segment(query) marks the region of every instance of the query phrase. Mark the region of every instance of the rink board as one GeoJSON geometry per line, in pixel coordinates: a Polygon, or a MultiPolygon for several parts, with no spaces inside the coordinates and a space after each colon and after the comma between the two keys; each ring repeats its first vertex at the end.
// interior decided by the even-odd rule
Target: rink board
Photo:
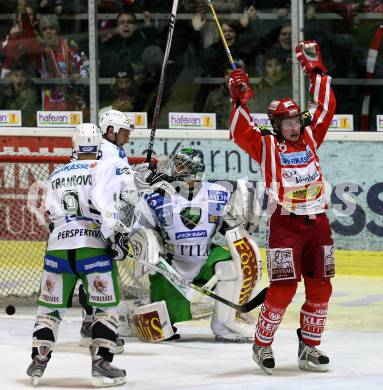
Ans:
{"type": "MultiPolygon", "coordinates": [[[[383,277],[383,252],[377,251],[368,251],[336,250],[336,274],[341,275],[366,276],[372,276],[383,277]]],[[[42,262],[46,244],[45,242],[11,241],[0,241],[0,268],[18,268],[22,267],[31,268],[38,268],[42,267],[42,262]],[[26,256],[19,257],[15,249],[23,244],[27,244],[28,252],[26,256]]],[[[266,270],[265,255],[265,248],[260,248],[264,266],[264,270],[266,270]]]]}

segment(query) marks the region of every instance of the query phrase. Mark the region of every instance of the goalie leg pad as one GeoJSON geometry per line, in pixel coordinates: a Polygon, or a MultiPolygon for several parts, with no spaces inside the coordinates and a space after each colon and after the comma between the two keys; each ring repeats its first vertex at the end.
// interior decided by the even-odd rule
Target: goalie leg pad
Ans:
{"type": "MultiPolygon", "coordinates": [[[[255,296],[255,289],[257,284],[261,277],[261,259],[257,245],[251,238],[247,231],[241,225],[227,231],[225,237],[232,259],[231,261],[217,263],[216,270],[218,280],[215,293],[235,303],[240,304],[246,303],[255,296]]],[[[239,313],[222,303],[216,302],[212,322],[212,330],[217,336],[238,338],[245,337],[250,339],[254,335],[254,330],[252,327],[239,324],[239,313]]]]}
{"type": "Polygon", "coordinates": [[[159,301],[143,306],[134,308],[133,316],[133,320],[136,330],[137,335],[142,341],[149,342],[156,342],[168,339],[174,335],[173,327],[172,326],[165,301],[159,301]]]}
{"type": "MultiPolygon", "coordinates": [[[[246,342],[251,341],[255,330],[250,327],[240,323],[236,317],[236,311],[228,306],[216,300],[211,323],[211,328],[218,341],[235,342],[246,342]]],[[[215,290],[216,294],[226,299],[238,303],[242,285],[241,273],[238,275],[236,265],[234,261],[224,261],[216,264],[215,269],[218,279],[215,290]]]]}
{"type": "Polygon", "coordinates": [[[255,292],[256,286],[262,275],[262,263],[259,249],[257,245],[246,230],[242,226],[238,226],[227,231],[225,235],[225,239],[233,260],[235,263],[237,275],[241,279],[242,285],[239,294],[239,300],[234,302],[241,304],[246,303],[255,296],[255,292]]]}
{"type": "Polygon", "coordinates": [[[123,301],[119,304],[118,311],[118,332],[119,336],[124,337],[137,337],[136,329],[134,325],[133,319],[133,315],[135,307],[143,306],[144,305],[149,304],[149,298],[145,297],[144,299],[130,299],[123,301]]]}

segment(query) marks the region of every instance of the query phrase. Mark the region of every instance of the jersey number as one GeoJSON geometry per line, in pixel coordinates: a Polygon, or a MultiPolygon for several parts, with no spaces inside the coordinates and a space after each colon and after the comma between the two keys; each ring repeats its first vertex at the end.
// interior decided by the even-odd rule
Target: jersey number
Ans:
{"type": "Polygon", "coordinates": [[[62,206],[64,210],[67,214],[75,215],[81,217],[82,217],[82,213],[80,207],[79,197],[77,192],[73,191],[65,191],[62,196],[62,206]]]}

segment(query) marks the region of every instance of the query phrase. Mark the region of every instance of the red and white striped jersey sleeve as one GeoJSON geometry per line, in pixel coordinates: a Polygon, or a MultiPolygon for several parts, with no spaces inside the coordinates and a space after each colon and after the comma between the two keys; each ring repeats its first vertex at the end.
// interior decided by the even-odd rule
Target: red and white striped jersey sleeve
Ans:
{"type": "Polygon", "coordinates": [[[254,123],[247,106],[242,106],[236,107],[234,103],[233,105],[229,123],[230,127],[230,139],[251,156],[255,160],[259,163],[261,163],[262,157],[262,138],[261,131],[254,123]]]}
{"type": "Polygon", "coordinates": [[[327,75],[322,75],[313,73],[311,76],[310,87],[310,94],[313,100],[311,107],[312,120],[310,125],[304,129],[309,133],[314,142],[317,150],[322,143],[333,118],[336,108],[336,100],[331,85],[331,77],[327,75]]]}

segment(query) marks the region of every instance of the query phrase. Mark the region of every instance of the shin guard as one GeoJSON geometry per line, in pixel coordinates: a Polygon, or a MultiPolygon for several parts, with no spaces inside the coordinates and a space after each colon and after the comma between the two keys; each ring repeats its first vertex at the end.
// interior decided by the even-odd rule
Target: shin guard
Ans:
{"type": "Polygon", "coordinates": [[[273,341],[275,333],[277,330],[281,322],[286,309],[295,294],[297,286],[297,283],[272,283],[269,288],[265,301],[261,307],[256,328],[255,339],[255,345],[267,347],[271,345],[273,341]]]}
{"type": "Polygon", "coordinates": [[[332,288],[330,280],[318,280],[306,278],[305,277],[306,300],[301,309],[300,318],[301,333],[303,342],[307,345],[312,346],[320,345],[322,335],[325,325],[327,317],[328,302],[332,292],[332,288]]]}

